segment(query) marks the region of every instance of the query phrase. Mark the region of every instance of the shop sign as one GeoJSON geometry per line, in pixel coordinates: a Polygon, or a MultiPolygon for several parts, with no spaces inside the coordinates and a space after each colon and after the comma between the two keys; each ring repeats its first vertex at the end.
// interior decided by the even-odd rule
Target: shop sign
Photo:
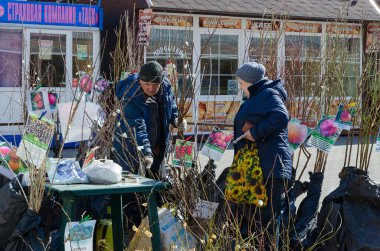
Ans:
{"type": "Polygon", "coordinates": [[[160,47],[153,52],[153,55],[156,57],[160,55],[165,54],[173,56],[177,56],[183,58],[185,57],[185,53],[181,48],[174,46],[165,46],[167,45],[160,47]]]}
{"type": "Polygon", "coordinates": [[[215,28],[234,29],[241,29],[241,19],[229,18],[224,18],[204,17],[199,17],[199,27],[208,28],[215,28]]]}
{"type": "Polygon", "coordinates": [[[336,34],[353,35],[360,35],[360,26],[355,25],[339,24],[327,24],[327,33],[332,34],[336,34]]]}
{"type": "Polygon", "coordinates": [[[191,27],[193,24],[193,17],[191,16],[186,16],[170,15],[154,14],[152,20],[152,25],[172,26],[189,27],[191,27]]]}
{"type": "Polygon", "coordinates": [[[321,33],[322,31],[322,24],[318,23],[313,23],[295,22],[286,22],[285,27],[285,31],[288,32],[295,32],[314,33],[321,33]]]}
{"type": "Polygon", "coordinates": [[[248,19],[246,28],[247,30],[264,31],[275,31],[279,30],[280,26],[280,22],[278,21],[268,21],[256,20],[248,19]]]}
{"type": "Polygon", "coordinates": [[[376,53],[380,51],[380,23],[369,23],[367,27],[366,45],[365,49],[365,53],[376,53]]]}
{"type": "Polygon", "coordinates": [[[150,33],[150,29],[152,17],[152,9],[142,9],[140,10],[139,11],[139,17],[138,22],[139,28],[137,36],[137,43],[141,45],[145,45],[148,46],[149,44],[150,33]]]}
{"type": "Polygon", "coordinates": [[[24,2],[5,0],[0,1],[0,23],[8,23],[31,24],[44,25],[90,27],[98,27],[102,28],[102,10],[99,6],[93,5],[65,4],[34,2],[24,2]]]}

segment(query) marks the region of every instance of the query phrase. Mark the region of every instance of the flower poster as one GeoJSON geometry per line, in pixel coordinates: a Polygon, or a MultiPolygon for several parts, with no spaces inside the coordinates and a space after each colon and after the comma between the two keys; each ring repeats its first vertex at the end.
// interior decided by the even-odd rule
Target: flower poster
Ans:
{"type": "Polygon", "coordinates": [[[86,156],[83,163],[82,167],[83,169],[91,165],[95,160],[95,152],[99,147],[97,146],[89,150],[86,154],[86,156]]]}
{"type": "Polygon", "coordinates": [[[58,93],[52,92],[48,92],[48,96],[49,106],[51,112],[55,111],[57,109],[58,99],[58,93]]]}
{"type": "Polygon", "coordinates": [[[37,167],[41,166],[45,159],[53,136],[54,130],[54,122],[45,118],[39,118],[35,113],[30,113],[26,124],[21,142],[19,147],[17,151],[17,156],[18,156],[25,161],[31,163],[37,167]]]}
{"type": "Polygon", "coordinates": [[[332,116],[328,116],[323,118],[318,122],[318,123],[316,128],[314,129],[308,142],[308,145],[311,146],[315,147],[318,149],[327,153],[329,152],[335,143],[339,136],[342,130],[336,126],[335,125],[334,117],[332,116]]]}
{"type": "Polygon", "coordinates": [[[297,149],[306,139],[312,132],[312,129],[301,123],[298,119],[292,118],[290,122],[289,120],[288,127],[288,139],[291,153],[294,153],[297,149]]]}
{"type": "Polygon", "coordinates": [[[31,112],[37,113],[41,113],[45,111],[50,111],[50,106],[49,101],[48,94],[46,91],[38,90],[36,91],[28,91],[27,94],[27,101],[28,111],[31,112]]]}
{"type": "Polygon", "coordinates": [[[176,142],[175,146],[174,157],[172,162],[173,166],[182,167],[184,166],[189,168],[192,167],[192,163],[194,158],[194,151],[195,149],[194,144],[196,143],[189,141],[177,139],[176,142]]]}
{"type": "Polygon", "coordinates": [[[380,127],[377,135],[376,144],[376,152],[380,152],[380,127]]]}
{"type": "Polygon", "coordinates": [[[204,145],[201,151],[202,154],[214,160],[220,160],[225,151],[233,138],[233,133],[230,131],[222,130],[218,127],[214,127],[208,139],[204,145]]]}
{"type": "Polygon", "coordinates": [[[90,221],[78,222],[71,222],[67,223],[65,228],[64,239],[65,251],[78,250],[93,250],[93,239],[96,221],[97,220],[88,220],[90,221]]]}
{"type": "Polygon", "coordinates": [[[352,125],[352,120],[354,116],[356,111],[354,107],[356,104],[357,103],[352,103],[348,105],[346,105],[340,104],[335,118],[335,126],[343,130],[347,130],[348,131],[351,129],[352,125]]]}

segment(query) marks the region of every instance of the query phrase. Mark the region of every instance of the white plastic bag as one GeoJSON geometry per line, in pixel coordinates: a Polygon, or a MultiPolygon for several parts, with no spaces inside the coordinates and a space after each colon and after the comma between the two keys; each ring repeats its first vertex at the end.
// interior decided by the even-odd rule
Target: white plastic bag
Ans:
{"type": "Polygon", "coordinates": [[[83,169],[84,173],[89,177],[90,183],[101,184],[109,184],[118,183],[122,178],[122,167],[111,160],[106,160],[104,163],[100,161],[96,160],[91,164],[91,165],[83,169]]]}

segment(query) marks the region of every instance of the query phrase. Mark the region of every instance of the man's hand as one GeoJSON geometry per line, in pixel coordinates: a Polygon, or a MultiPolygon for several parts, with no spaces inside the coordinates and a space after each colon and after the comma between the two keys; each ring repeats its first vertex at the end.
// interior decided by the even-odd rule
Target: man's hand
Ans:
{"type": "Polygon", "coordinates": [[[175,119],[175,124],[178,130],[181,131],[186,131],[187,129],[187,123],[186,119],[183,119],[182,122],[179,123],[178,118],[175,119]]]}
{"type": "Polygon", "coordinates": [[[255,141],[255,140],[252,136],[250,132],[250,130],[247,130],[244,134],[246,139],[251,141],[255,141]]]}
{"type": "Polygon", "coordinates": [[[149,170],[151,167],[153,163],[153,157],[151,156],[146,156],[144,159],[144,164],[146,169],[149,170]]]}
{"type": "Polygon", "coordinates": [[[181,123],[178,124],[178,130],[181,131],[186,131],[187,129],[187,122],[184,118],[181,123]]]}

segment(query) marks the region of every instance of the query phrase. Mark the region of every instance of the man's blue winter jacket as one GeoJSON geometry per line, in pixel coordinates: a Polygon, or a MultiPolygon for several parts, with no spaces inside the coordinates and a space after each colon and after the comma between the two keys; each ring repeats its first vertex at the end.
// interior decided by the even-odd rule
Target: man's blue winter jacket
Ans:
{"type": "MultiPolygon", "coordinates": [[[[116,87],[116,97],[121,100],[122,110],[122,116],[119,115],[117,121],[120,122],[120,126],[117,126],[115,130],[113,143],[118,161],[125,170],[134,170],[138,164],[137,153],[137,146],[142,147],[142,152],[144,156],[153,155],[149,138],[150,121],[151,112],[144,96],[142,88],[140,87],[138,74],[133,74],[126,79],[119,82],[116,87]]],[[[161,86],[164,103],[163,128],[164,134],[162,139],[164,139],[163,146],[166,149],[160,149],[160,154],[164,155],[169,145],[170,134],[169,129],[170,124],[174,125],[174,121],[178,116],[178,111],[175,98],[169,81],[166,77],[161,86]]]]}

